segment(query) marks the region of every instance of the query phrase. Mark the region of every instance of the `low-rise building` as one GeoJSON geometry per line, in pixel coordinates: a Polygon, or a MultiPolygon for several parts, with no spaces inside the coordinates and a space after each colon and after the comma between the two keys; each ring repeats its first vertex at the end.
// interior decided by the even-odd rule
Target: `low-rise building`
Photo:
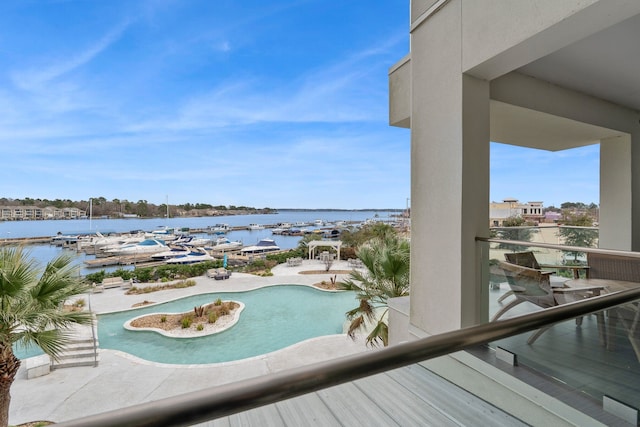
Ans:
{"type": "Polygon", "coordinates": [[[543,202],[537,201],[533,201],[522,204],[516,199],[505,199],[501,202],[494,202],[490,203],[490,227],[501,227],[506,219],[514,217],[521,217],[526,221],[537,223],[541,222],[544,218],[543,209],[543,202]]]}

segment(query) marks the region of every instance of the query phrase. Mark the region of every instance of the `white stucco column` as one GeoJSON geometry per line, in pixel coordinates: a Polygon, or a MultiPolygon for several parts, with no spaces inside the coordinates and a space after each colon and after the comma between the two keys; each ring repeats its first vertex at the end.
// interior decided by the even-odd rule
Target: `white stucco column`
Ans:
{"type": "Polygon", "coordinates": [[[414,333],[436,334],[477,323],[482,316],[475,237],[488,235],[489,173],[489,83],[462,74],[462,49],[460,25],[460,4],[452,3],[429,18],[428,25],[421,25],[412,31],[412,80],[411,125],[412,223],[410,323],[414,333]]]}
{"type": "Polygon", "coordinates": [[[632,162],[631,135],[617,137],[601,140],[600,147],[600,194],[599,227],[599,247],[605,249],[632,250],[632,207],[632,162]]]}

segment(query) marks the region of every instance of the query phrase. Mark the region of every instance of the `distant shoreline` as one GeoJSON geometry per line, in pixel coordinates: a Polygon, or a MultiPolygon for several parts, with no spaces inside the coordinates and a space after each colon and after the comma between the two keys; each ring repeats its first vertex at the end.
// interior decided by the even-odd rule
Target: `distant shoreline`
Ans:
{"type": "Polygon", "coordinates": [[[299,208],[275,208],[276,211],[292,211],[315,212],[361,212],[365,211],[370,212],[401,212],[405,210],[401,208],[374,208],[352,209],[326,208],[315,208],[311,209],[299,208]]]}

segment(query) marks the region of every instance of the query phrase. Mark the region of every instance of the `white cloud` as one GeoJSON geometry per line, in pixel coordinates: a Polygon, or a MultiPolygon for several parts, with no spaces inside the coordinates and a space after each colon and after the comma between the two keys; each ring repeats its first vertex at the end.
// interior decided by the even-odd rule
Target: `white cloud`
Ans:
{"type": "Polygon", "coordinates": [[[45,85],[87,64],[121,37],[124,32],[129,25],[129,21],[125,20],[110,30],[103,36],[93,44],[81,51],[68,57],[55,60],[48,65],[31,68],[30,70],[15,71],[11,73],[14,84],[22,90],[31,91],[39,91],[45,88],[45,85]]]}

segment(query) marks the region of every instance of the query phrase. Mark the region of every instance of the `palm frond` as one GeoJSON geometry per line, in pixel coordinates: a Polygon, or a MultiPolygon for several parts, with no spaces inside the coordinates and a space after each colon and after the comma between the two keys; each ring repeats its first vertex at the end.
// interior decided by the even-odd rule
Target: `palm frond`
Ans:
{"type": "Polygon", "coordinates": [[[75,268],[71,266],[71,259],[68,255],[55,258],[41,271],[37,264],[22,248],[0,248],[0,343],[19,343],[25,347],[34,344],[40,346],[45,353],[55,356],[66,342],[68,328],[75,324],[89,324],[93,321],[91,313],[83,311],[73,312],[63,311],[63,304],[72,297],[87,290],[89,285],[80,283],[75,274],[75,268]]]}
{"type": "Polygon", "coordinates": [[[372,330],[366,339],[368,345],[377,346],[379,341],[381,342],[383,346],[388,346],[388,326],[385,321],[379,320],[376,326],[372,330]]]}
{"type": "Polygon", "coordinates": [[[360,316],[353,319],[349,326],[348,332],[347,333],[350,338],[355,339],[355,335],[356,331],[360,329],[365,323],[364,316],[360,316]]]}
{"type": "MultiPolygon", "coordinates": [[[[376,309],[387,306],[388,299],[408,295],[410,290],[410,246],[407,241],[391,234],[383,233],[381,237],[373,239],[358,248],[357,255],[366,269],[363,272],[356,270],[351,273],[348,279],[344,281],[347,287],[357,292],[360,300],[360,306],[346,313],[349,319],[353,319],[349,335],[353,337],[353,328],[360,328],[366,325],[365,319],[373,320],[376,314],[376,309]]],[[[384,319],[386,310],[371,331],[367,339],[367,344],[374,345],[381,343],[386,346],[388,342],[388,327],[384,319]]]]}

